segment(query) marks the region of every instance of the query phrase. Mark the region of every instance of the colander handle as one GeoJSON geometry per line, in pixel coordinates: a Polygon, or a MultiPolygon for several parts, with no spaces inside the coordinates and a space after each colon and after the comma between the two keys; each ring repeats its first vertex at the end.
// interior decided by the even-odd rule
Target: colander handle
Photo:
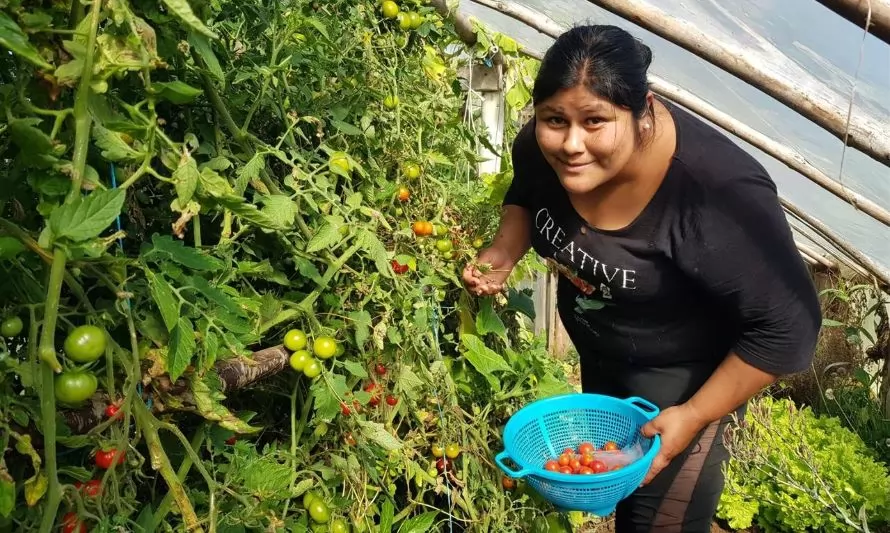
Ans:
{"type": "Polygon", "coordinates": [[[639,410],[650,420],[651,420],[658,416],[660,412],[659,408],[648,400],[638,397],[628,397],[624,401],[631,404],[639,410]]]}
{"type": "Polygon", "coordinates": [[[516,471],[510,468],[504,463],[504,459],[510,458],[506,451],[503,451],[495,456],[495,460],[501,469],[511,477],[516,478],[522,478],[526,476],[531,473],[528,469],[523,469],[516,471]]]}

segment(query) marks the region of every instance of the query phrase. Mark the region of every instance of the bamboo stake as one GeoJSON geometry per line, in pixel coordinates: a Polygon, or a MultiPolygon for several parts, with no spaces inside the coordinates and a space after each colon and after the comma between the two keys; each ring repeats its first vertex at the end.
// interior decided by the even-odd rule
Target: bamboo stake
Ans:
{"type": "Polygon", "coordinates": [[[860,28],[864,28],[869,14],[869,8],[871,11],[871,23],[868,32],[890,45],[890,3],[886,0],[816,0],[822,5],[848,20],[860,28]]]}
{"type": "MultiPolygon", "coordinates": [[[[846,111],[839,108],[829,109],[802,89],[761,68],[743,49],[734,48],[702,32],[684,21],[669,16],[647,4],[625,0],[587,0],[592,3],[640,26],[659,36],[676,44],[766,93],[843,140],[847,131],[847,120],[846,111]]],[[[863,119],[850,121],[848,144],[885,165],[890,165],[890,137],[884,135],[880,124],[874,123],[870,125],[863,119]]],[[[555,38],[566,29],[539,13],[509,0],[472,0],[476,3],[499,11],[555,38]]]]}
{"type": "MultiPolygon", "coordinates": [[[[806,223],[811,227],[827,241],[846,253],[857,262],[870,274],[886,285],[890,285],[890,275],[872,261],[848,241],[838,235],[822,223],[804,212],[786,199],[780,198],[784,209],[806,223]]],[[[559,36],[565,29],[547,17],[535,11],[515,3],[501,0],[473,0],[477,3],[497,10],[539,31],[552,37],[559,36]]],[[[526,52],[530,57],[541,58],[540,54],[526,52]]],[[[655,77],[650,76],[650,80],[655,79],[669,86],[672,85],[655,77]]],[[[690,94],[689,98],[697,98],[690,94]]]]}
{"type": "Polygon", "coordinates": [[[813,248],[805,244],[798,241],[795,241],[798,250],[805,259],[809,259],[812,263],[821,265],[831,270],[837,270],[837,264],[831,259],[826,257],[813,248]]]}
{"type": "MultiPolygon", "coordinates": [[[[689,109],[772,156],[836,196],[886,225],[890,226],[890,212],[871,200],[847,188],[807,161],[800,153],[761,133],[689,92],[655,75],[649,74],[650,88],[658,94],[689,109]]],[[[492,0],[473,0],[478,3],[498,10],[553,38],[563,33],[566,29],[550,19],[530,9],[511,2],[492,0]]]]}

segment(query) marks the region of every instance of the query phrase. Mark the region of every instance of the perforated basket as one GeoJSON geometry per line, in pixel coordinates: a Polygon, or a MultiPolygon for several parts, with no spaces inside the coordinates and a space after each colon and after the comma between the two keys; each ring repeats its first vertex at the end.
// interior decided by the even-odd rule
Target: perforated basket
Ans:
{"type": "Polygon", "coordinates": [[[640,430],[643,425],[658,415],[659,409],[647,400],[637,397],[621,399],[603,395],[576,393],[551,397],[534,402],[522,408],[509,419],[504,430],[504,450],[495,457],[497,463],[510,477],[523,478],[543,497],[562,510],[585,511],[602,517],[611,514],[618,503],[639,487],[661,445],[658,434],[652,439],[641,436],[640,430]],[[641,444],[643,456],[619,470],[599,474],[577,475],[548,471],[543,468],[548,460],[556,458],[567,448],[576,449],[582,442],[589,442],[599,448],[609,441],[615,441],[621,448],[641,444]],[[509,457],[520,469],[512,469],[504,463],[509,457]]]}

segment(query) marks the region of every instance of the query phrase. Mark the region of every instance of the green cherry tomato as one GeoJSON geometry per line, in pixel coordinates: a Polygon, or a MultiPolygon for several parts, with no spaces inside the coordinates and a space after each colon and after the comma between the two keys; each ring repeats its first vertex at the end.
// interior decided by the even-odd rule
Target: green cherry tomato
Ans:
{"type": "Polygon", "coordinates": [[[446,446],[445,450],[445,454],[449,459],[453,459],[457,458],[460,453],[460,447],[455,443],[451,443],[446,446]]]}
{"type": "Polygon", "coordinates": [[[81,403],[88,399],[96,392],[98,384],[95,375],[86,371],[71,370],[63,372],[55,377],[54,389],[57,402],[67,405],[76,405],[81,403]]]}
{"type": "Polygon", "coordinates": [[[412,23],[410,15],[408,12],[399,12],[396,17],[399,24],[401,30],[407,31],[412,29],[412,23]]]}
{"type": "Polygon", "coordinates": [[[389,109],[394,109],[398,106],[400,102],[398,97],[394,95],[389,95],[385,97],[383,102],[384,106],[389,109]]]}
{"type": "Polygon", "coordinates": [[[297,371],[303,371],[308,364],[312,359],[311,354],[306,350],[298,350],[292,354],[289,361],[292,368],[297,371]]]}
{"type": "Polygon", "coordinates": [[[16,316],[11,316],[3,319],[2,323],[0,323],[0,333],[3,337],[10,338],[14,337],[20,334],[23,328],[23,323],[22,319],[16,316]]]}
{"type": "Polygon", "coordinates": [[[104,330],[94,325],[83,325],[74,329],[68,336],[64,342],[64,350],[69,359],[78,363],[88,363],[97,360],[100,356],[104,354],[106,347],[106,335],[104,330]]]}
{"type": "Polygon", "coordinates": [[[395,19],[399,13],[399,7],[397,3],[391,0],[387,0],[382,3],[382,10],[383,14],[386,18],[395,19]]]}
{"type": "Polygon", "coordinates": [[[350,529],[347,523],[343,519],[337,518],[330,523],[329,528],[329,533],[349,533],[350,529]]]}
{"type": "Polygon", "coordinates": [[[434,457],[439,458],[443,457],[445,452],[444,451],[442,447],[438,445],[433,445],[431,449],[431,452],[434,457]]]}
{"type": "Polygon", "coordinates": [[[317,359],[311,358],[303,369],[303,373],[307,378],[314,379],[320,375],[322,371],[322,365],[317,359]]]}
{"type": "Polygon", "coordinates": [[[322,336],[315,339],[313,346],[313,351],[315,355],[321,359],[328,359],[336,354],[338,342],[334,338],[327,336],[322,336]]]}
{"type": "Polygon", "coordinates": [[[312,501],[318,497],[311,491],[307,491],[304,495],[302,501],[303,506],[307,511],[312,501]]]}
{"type": "Polygon", "coordinates": [[[404,169],[405,176],[410,179],[415,179],[419,178],[422,172],[420,166],[415,163],[408,163],[404,169]]]}
{"type": "Polygon", "coordinates": [[[284,337],[283,342],[284,345],[289,351],[294,352],[301,350],[307,346],[307,336],[302,330],[296,329],[292,329],[287,331],[284,337]]]}
{"type": "Polygon", "coordinates": [[[404,210],[401,208],[396,208],[394,213],[395,213],[396,216],[401,216],[404,214],[404,210]]]}
{"type": "Polygon", "coordinates": [[[449,252],[453,249],[453,244],[450,239],[440,239],[435,242],[437,250],[443,254],[449,252]]]}
{"type": "Polygon", "coordinates": [[[310,516],[314,522],[322,524],[327,523],[330,519],[330,510],[324,501],[320,498],[316,497],[309,503],[308,511],[310,516]]]}
{"type": "Polygon", "coordinates": [[[422,25],[424,21],[424,17],[419,14],[420,13],[414,12],[410,12],[409,15],[412,29],[417,29],[422,25]]]}
{"type": "Polygon", "coordinates": [[[346,153],[342,152],[336,152],[331,155],[329,163],[330,167],[333,169],[339,170],[344,173],[348,173],[351,168],[350,162],[346,153]]]}

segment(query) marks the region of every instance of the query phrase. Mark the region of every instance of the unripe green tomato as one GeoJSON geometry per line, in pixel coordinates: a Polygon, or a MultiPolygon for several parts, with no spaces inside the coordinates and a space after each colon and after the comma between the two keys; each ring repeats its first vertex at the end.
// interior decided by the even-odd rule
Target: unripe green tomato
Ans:
{"type": "Polygon", "coordinates": [[[306,350],[298,350],[292,354],[289,361],[291,366],[294,370],[302,372],[308,364],[312,359],[311,354],[306,350]]]}

